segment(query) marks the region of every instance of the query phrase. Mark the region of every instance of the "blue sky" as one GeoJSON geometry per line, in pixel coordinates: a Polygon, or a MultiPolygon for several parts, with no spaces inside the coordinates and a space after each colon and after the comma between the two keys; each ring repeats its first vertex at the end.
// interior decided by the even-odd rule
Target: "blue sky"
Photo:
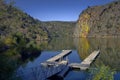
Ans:
{"type": "Polygon", "coordinates": [[[15,6],[16,6],[33,17],[42,21],[75,21],[77,20],[80,13],[89,6],[102,5],[110,2],[114,0],[14,0],[15,2],[15,6]]]}

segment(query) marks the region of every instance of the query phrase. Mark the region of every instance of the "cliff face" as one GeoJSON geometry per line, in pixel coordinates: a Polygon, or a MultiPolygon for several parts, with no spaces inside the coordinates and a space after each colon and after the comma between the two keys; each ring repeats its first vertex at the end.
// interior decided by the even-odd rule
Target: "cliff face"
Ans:
{"type": "Polygon", "coordinates": [[[120,1],[116,2],[113,2],[109,4],[101,6],[88,7],[88,8],[81,13],[77,22],[76,27],[74,34],[77,37],[101,37],[116,36],[120,36],[120,1]]]}

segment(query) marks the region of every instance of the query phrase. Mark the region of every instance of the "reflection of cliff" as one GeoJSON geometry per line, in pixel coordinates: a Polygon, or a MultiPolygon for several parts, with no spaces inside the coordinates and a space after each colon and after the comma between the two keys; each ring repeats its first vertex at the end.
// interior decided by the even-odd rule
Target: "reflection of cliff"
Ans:
{"type": "Polygon", "coordinates": [[[75,42],[76,43],[77,41],[77,44],[76,44],[78,52],[81,58],[81,59],[85,59],[89,54],[89,51],[88,53],[90,46],[88,40],[85,38],[78,38],[80,39],[76,39],[75,42]]]}
{"type": "Polygon", "coordinates": [[[75,46],[76,45],[78,52],[79,55],[82,60],[86,58],[92,51],[100,49],[100,54],[96,60],[95,59],[95,64],[98,65],[104,64],[114,69],[120,70],[120,38],[87,38],[89,39],[83,38],[77,38],[79,39],[75,39],[75,44],[76,42],[75,46]]]}
{"type": "Polygon", "coordinates": [[[120,51],[120,39],[116,38],[108,38],[106,39],[89,39],[90,44],[91,46],[91,50],[95,50],[95,49],[99,48],[101,53],[100,55],[95,62],[96,65],[100,65],[103,64],[107,65],[112,68],[116,68],[114,69],[120,70],[120,63],[119,65],[120,59],[120,53],[119,55],[120,51]]]}

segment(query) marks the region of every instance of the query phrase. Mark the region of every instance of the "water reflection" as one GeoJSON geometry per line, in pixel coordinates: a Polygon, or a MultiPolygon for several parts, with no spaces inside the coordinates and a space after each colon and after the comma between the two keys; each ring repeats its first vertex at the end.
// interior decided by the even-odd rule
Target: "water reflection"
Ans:
{"type": "Polygon", "coordinates": [[[53,50],[51,51],[55,50],[54,51],[60,50],[71,49],[75,49],[73,42],[73,38],[71,37],[66,37],[62,38],[53,38],[53,39],[49,41],[48,45],[45,49],[44,47],[44,50],[53,50]]]}
{"type": "Polygon", "coordinates": [[[83,59],[89,55],[92,51],[100,49],[100,53],[101,53],[100,55],[95,62],[96,65],[99,65],[103,64],[107,65],[113,69],[120,70],[120,38],[101,38],[103,39],[99,38],[90,38],[86,39],[82,38],[81,40],[81,38],[76,42],[79,43],[75,46],[77,46],[78,54],[80,55],[81,59],[83,59]]]}
{"type": "MultiPolygon", "coordinates": [[[[120,53],[119,47],[120,49],[120,39],[118,38],[75,38],[74,41],[70,38],[59,38],[51,40],[51,42],[49,42],[48,47],[44,49],[47,50],[52,50],[57,51],[65,49],[73,49],[71,50],[77,49],[78,54],[80,58],[81,59],[83,60],[84,59],[92,52],[95,50],[101,49],[100,50],[101,54],[100,55],[96,60],[94,64],[97,65],[102,65],[104,64],[118,71],[120,70],[120,59],[119,61],[120,56],[119,51],[120,53]]],[[[64,79],[68,80],[70,76],[69,77],[70,73],[73,75],[73,73],[75,72],[69,72],[66,78],[64,79]]],[[[71,59],[70,61],[75,60],[75,59],[72,54],[71,59]]],[[[75,75],[73,79],[77,78],[75,77],[75,75]]],[[[79,78],[81,77],[83,76],[79,76],[79,78]]],[[[75,58],[77,59],[79,58],[75,58]]],[[[84,73],[83,75],[85,75],[84,73]]]]}
{"type": "MultiPolygon", "coordinates": [[[[17,55],[15,56],[11,56],[11,55],[10,51],[7,51],[7,52],[3,54],[4,53],[0,53],[0,64],[1,62],[0,67],[0,80],[11,80],[15,79],[12,77],[14,73],[14,72],[17,68],[18,67],[17,62],[18,55],[17,57],[17,55]]],[[[12,50],[13,52],[15,51],[13,50],[12,50]]]]}
{"type": "MultiPolygon", "coordinates": [[[[107,65],[113,69],[120,70],[120,48],[119,50],[120,46],[120,39],[118,38],[109,38],[105,39],[98,39],[97,42],[99,43],[95,43],[97,44],[90,42],[92,43],[90,44],[95,46],[91,48],[94,49],[96,44],[97,47],[98,45],[101,51],[101,53],[99,57],[96,61],[95,63],[98,65],[101,65],[102,63],[106,65],[107,65]]],[[[92,41],[96,41],[94,40],[92,39],[92,41]]]]}
{"type": "MultiPolygon", "coordinates": [[[[73,54],[69,57],[71,62],[80,62],[80,59],[85,59],[92,51],[100,49],[101,54],[99,55],[94,64],[96,65],[100,65],[104,64],[118,71],[120,71],[120,38],[74,38],[76,39],[70,38],[56,38],[58,39],[53,39],[48,43],[46,43],[46,46],[44,46],[43,50],[53,51],[57,51],[65,49],[71,49],[73,50],[73,54]],[[80,57],[77,57],[78,56],[80,57]]],[[[16,48],[12,49],[10,49],[4,52],[0,53],[0,63],[3,63],[1,64],[0,65],[0,80],[9,80],[12,76],[16,70],[17,69],[22,65],[24,66],[24,68],[27,66],[35,64],[40,64],[40,62],[42,62],[51,57],[51,54],[53,57],[53,53],[54,53],[54,55],[58,54],[59,52],[51,52],[48,55],[48,52],[47,52],[42,51],[45,53],[41,55],[41,52],[37,53],[36,52],[30,53],[32,52],[27,52],[27,53],[23,51],[22,50],[20,54],[16,48]],[[33,64],[30,64],[31,63],[33,64]]],[[[75,72],[70,72],[65,79],[68,80],[70,76],[68,75],[73,75],[74,73],[75,72]]],[[[33,68],[35,68],[34,66],[33,68]]],[[[78,74],[80,74],[79,72],[78,74]]]]}
{"type": "Polygon", "coordinates": [[[26,65],[28,62],[33,60],[40,55],[40,52],[35,52],[37,51],[31,52],[22,52],[24,53],[18,52],[20,51],[16,48],[11,48],[5,51],[0,53],[0,64],[1,62],[0,67],[0,80],[16,80],[19,78],[16,78],[15,73],[19,66],[22,65],[26,65]]]}
{"type": "Polygon", "coordinates": [[[74,41],[76,48],[78,51],[78,53],[80,57],[82,60],[86,58],[89,54],[90,45],[87,39],[88,38],[82,38],[78,39],[80,38],[75,38],[74,41]]]}

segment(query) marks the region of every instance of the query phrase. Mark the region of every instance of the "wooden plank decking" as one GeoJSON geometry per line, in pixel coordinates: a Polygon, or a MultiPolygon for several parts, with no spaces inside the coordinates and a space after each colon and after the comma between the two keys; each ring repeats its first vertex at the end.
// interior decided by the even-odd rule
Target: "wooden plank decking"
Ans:
{"type": "Polygon", "coordinates": [[[89,56],[80,63],[72,63],[68,65],[72,68],[80,68],[81,70],[85,70],[89,68],[91,63],[94,61],[92,60],[96,60],[95,59],[100,52],[99,50],[97,51],[92,52],[89,56]]]}
{"type": "Polygon", "coordinates": [[[72,50],[65,50],[63,51],[59,54],[47,60],[47,62],[54,62],[58,60],[72,52],[72,50]]]}
{"type": "Polygon", "coordinates": [[[56,61],[66,56],[72,52],[72,50],[65,50],[63,51],[59,54],[49,59],[42,63],[41,64],[41,65],[46,66],[51,66],[49,65],[53,66],[58,65],[65,62],[63,60],[61,61],[56,61]]]}

